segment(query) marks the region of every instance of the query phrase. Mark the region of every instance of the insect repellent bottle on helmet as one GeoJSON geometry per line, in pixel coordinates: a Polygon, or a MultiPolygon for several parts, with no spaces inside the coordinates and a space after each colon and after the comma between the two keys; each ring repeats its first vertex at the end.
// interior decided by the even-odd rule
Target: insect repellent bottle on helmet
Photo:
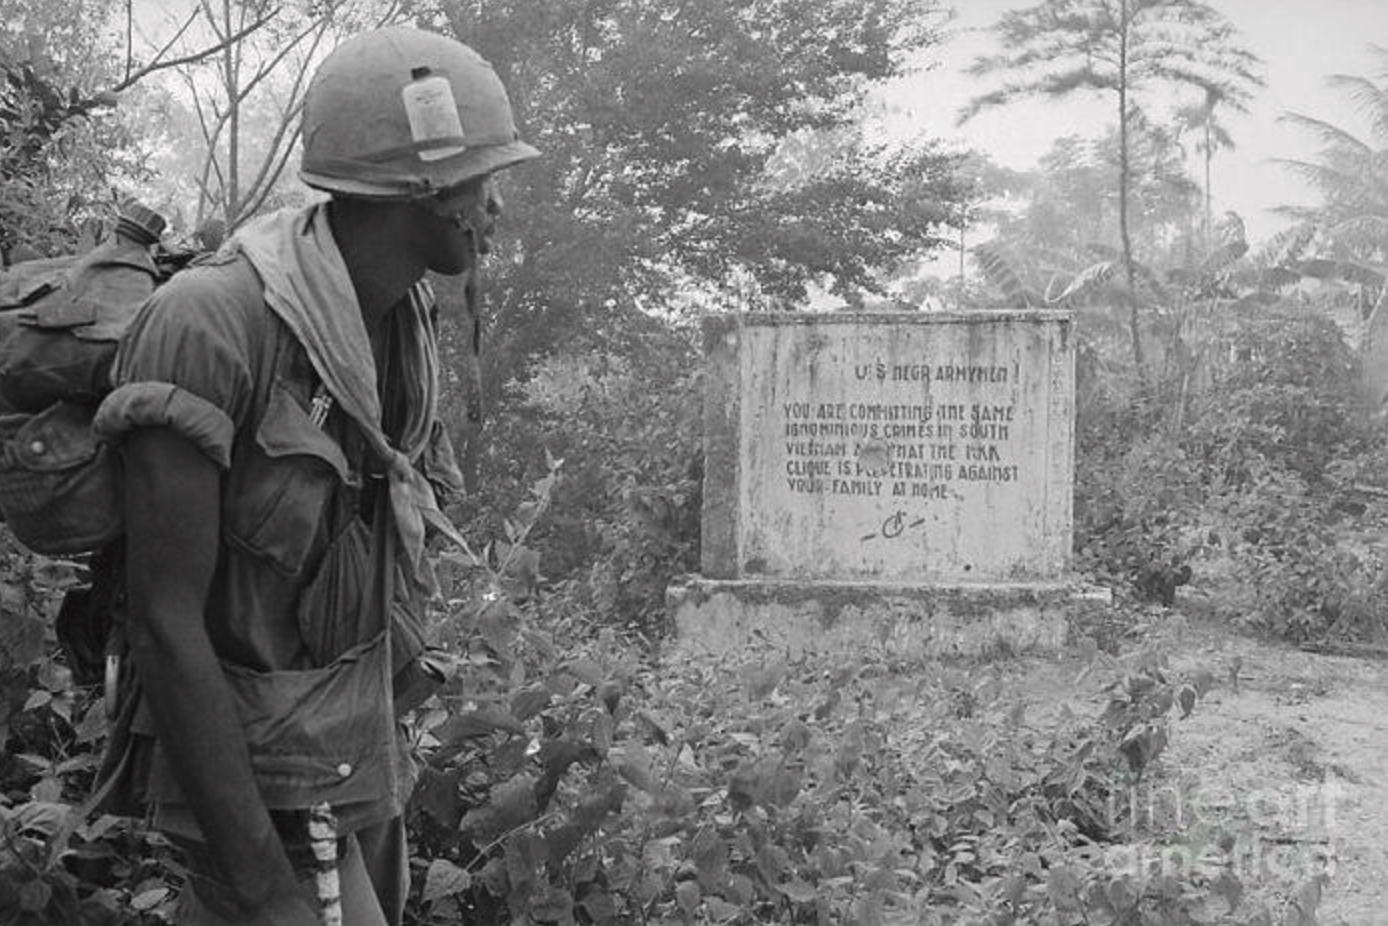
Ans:
{"type": "Polygon", "coordinates": [[[409,121],[412,135],[416,142],[422,144],[438,141],[444,144],[440,147],[419,149],[419,157],[425,161],[435,161],[467,151],[465,145],[447,143],[464,137],[463,131],[450,84],[446,78],[431,74],[429,67],[417,67],[412,72],[413,80],[402,89],[402,97],[409,121]]]}
{"type": "Polygon", "coordinates": [[[339,46],[320,66],[305,95],[301,176],[308,185],[328,192],[369,198],[412,199],[428,197],[466,181],[536,157],[540,152],[519,139],[506,91],[489,63],[474,51],[456,40],[406,27],[394,27],[368,32],[339,46]]]}

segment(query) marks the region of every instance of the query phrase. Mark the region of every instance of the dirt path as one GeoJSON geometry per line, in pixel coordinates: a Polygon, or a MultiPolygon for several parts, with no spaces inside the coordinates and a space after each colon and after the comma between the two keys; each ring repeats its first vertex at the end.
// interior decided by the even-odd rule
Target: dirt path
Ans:
{"type": "Polygon", "coordinates": [[[1171,634],[1174,669],[1212,660],[1223,666],[1239,665],[1237,689],[1227,684],[1215,690],[1192,716],[1176,725],[1165,764],[1202,780],[1206,789],[1235,793],[1235,835],[1259,853],[1261,882],[1301,882],[1323,865],[1329,876],[1318,913],[1322,926],[1382,926],[1388,922],[1388,660],[1314,654],[1236,636],[1212,624],[1185,622],[1186,632],[1171,634]]]}
{"type": "MultiPolygon", "coordinates": [[[[1320,926],[1385,926],[1388,922],[1388,659],[1315,654],[1242,636],[1213,622],[1161,611],[1140,636],[1166,654],[1175,673],[1213,672],[1219,681],[1188,718],[1174,722],[1157,779],[1141,797],[1146,815],[1191,835],[1197,847],[1203,839],[1232,848],[1237,873],[1248,890],[1245,902],[1261,901],[1284,906],[1290,893],[1322,871],[1327,874],[1317,915],[1320,926]]],[[[1026,660],[1027,683],[1042,702],[1085,701],[1095,694],[1074,686],[1075,657],[1058,660],[1026,660]]]]}

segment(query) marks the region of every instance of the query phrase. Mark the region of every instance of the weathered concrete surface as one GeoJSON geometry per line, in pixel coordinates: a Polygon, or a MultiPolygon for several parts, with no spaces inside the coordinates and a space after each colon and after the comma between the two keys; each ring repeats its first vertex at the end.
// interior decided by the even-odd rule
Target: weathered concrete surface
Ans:
{"type": "Polygon", "coordinates": [[[1057,650],[1065,643],[1069,611],[1093,597],[1093,591],[1068,582],[918,585],[782,580],[716,580],[693,576],[667,589],[667,605],[676,627],[676,651],[715,655],[734,654],[753,644],[769,645],[792,656],[885,650],[904,658],[1057,650]]]}
{"type": "Polygon", "coordinates": [[[1074,345],[1068,312],[1017,311],[956,314],[750,314],[710,317],[704,327],[707,383],[705,414],[705,482],[702,570],[707,577],[730,579],[755,577],[922,583],[1051,581],[1064,578],[1069,567],[1072,522],[1074,345]]]}
{"type": "Polygon", "coordinates": [[[1074,348],[1070,315],[1062,312],[1012,311],[957,314],[756,314],[717,316],[705,320],[705,462],[701,575],[676,583],[666,595],[680,650],[731,653],[758,640],[791,653],[857,651],[879,646],[906,657],[1060,648],[1065,639],[1068,612],[1083,594],[1070,572],[1073,483],[1074,348]]]}

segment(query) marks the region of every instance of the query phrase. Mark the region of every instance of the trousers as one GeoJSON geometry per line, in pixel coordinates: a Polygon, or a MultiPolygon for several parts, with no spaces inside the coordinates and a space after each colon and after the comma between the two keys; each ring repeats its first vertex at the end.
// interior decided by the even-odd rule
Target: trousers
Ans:
{"type": "MultiPolygon", "coordinates": [[[[338,865],[338,873],[344,926],[401,926],[408,892],[408,858],[403,820],[395,819],[361,830],[344,838],[338,865]]],[[[205,863],[205,857],[196,849],[184,846],[189,863],[189,880],[180,897],[175,926],[253,926],[240,913],[223,881],[205,863]]],[[[300,880],[301,890],[317,905],[316,884],[312,874],[306,873],[300,880]]]]}

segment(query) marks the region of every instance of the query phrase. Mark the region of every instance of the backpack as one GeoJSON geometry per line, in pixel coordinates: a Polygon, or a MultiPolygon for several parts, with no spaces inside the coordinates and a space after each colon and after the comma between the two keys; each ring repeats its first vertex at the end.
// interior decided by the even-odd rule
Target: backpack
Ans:
{"type": "Polygon", "coordinates": [[[77,685],[107,684],[107,707],[115,703],[111,686],[120,663],[109,658],[123,648],[123,572],[121,478],[117,456],[95,436],[91,426],[98,405],[111,388],[110,373],[120,338],[147,297],[193,255],[154,252],[165,220],[138,203],[123,207],[111,238],[82,256],[29,261],[0,274],[0,515],[18,541],[33,552],[50,556],[82,556],[89,581],[66,590],[53,625],[77,685]]]}
{"type": "Polygon", "coordinates": [[[0,277],[0,511],[22,545],[43,555],[66,556],[97,551],[122,534],[120,475],[114,454],[96,438],[90,427],[97,407],[111,388],[109,377],[119,339],[146,298],[171,274],[156,261],[153,249],[165,224],[161,216],[133,202],[123,209],[111,238],[86,254],[66,262],[45,261],[28,272],[23,264],[0,277]]]}

